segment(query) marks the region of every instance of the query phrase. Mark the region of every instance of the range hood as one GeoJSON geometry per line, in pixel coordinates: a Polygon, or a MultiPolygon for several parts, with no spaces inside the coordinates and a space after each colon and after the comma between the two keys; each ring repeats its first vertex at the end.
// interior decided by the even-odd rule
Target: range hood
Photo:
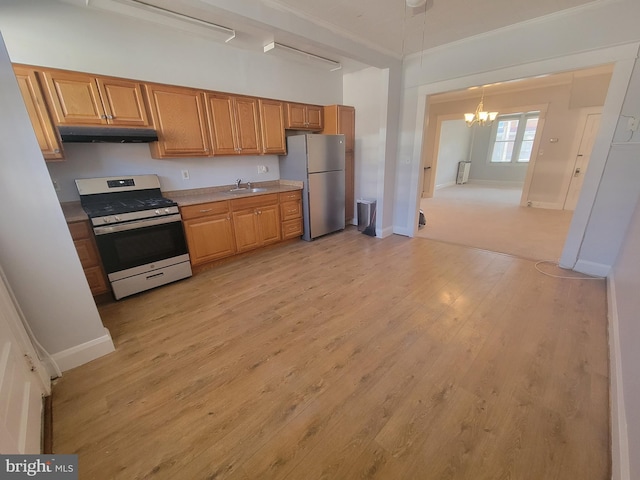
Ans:
{"type": "Polygon", "coordinates": [[[158,140],[157,132],[153,129],[137,128],[100,127],[65,126],[59,126],[58,129],[60,133],[62,141],[66,143],[146,143],[153,142],[158,140]]]}

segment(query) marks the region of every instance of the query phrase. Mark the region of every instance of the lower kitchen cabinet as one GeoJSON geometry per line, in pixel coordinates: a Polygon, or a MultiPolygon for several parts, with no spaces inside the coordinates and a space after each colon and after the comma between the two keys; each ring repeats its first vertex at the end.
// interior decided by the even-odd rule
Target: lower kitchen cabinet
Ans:
{"type": "Polygon", "coordinates": [[[278,194],[263,195],[243,198],[231,201],[233,224],[237,250],[239,253],[280,241],[281,237],[280,213],[279,208],[278,194]]]}
{"type": "Polygon", "coordinates": [[[280,209],[282,224],[282,240],[299,237],[303,235],[302,210],[302,202],[301,191],[292,191],[292,192],[279,193],[280,209]]]}
{"type": "Polygon", "coordinates": [[[192,266],[197,266],[256,249],[264,246],[299,237],[303,234],[302,217],[301,190],[288,192],[274,193],[192,205],[181,207],[181,213],[192,266]]]}
{"type": "Polygon", "coordinates": [[[221,201],[182,207],[181,212],[192,266],[198,265],[230,256],[236,253],[230,210],[228,201],[221,201]]]}
{"type": "Polygon", "coordinates": [[[88,221],[71,222],[68,225],[70,232],[91,291],[94,296],[109,292],[109,288],[92,233],[91,228],[88,221]]]}

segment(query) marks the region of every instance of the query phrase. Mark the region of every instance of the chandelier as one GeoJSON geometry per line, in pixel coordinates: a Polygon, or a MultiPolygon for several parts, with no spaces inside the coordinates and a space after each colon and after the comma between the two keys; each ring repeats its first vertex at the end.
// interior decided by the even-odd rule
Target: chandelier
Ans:
{"type": "Polygon", "coordinates": [[[475,113],[465,113],[464,116],[467,126],[470,127],[477,123],[480,126],[491,125],[497,116],[499,112],[489,112],[485,111],[483,103],[484,99],[484,89],[482,95],[480,102],[477,107],[475,113]]]}

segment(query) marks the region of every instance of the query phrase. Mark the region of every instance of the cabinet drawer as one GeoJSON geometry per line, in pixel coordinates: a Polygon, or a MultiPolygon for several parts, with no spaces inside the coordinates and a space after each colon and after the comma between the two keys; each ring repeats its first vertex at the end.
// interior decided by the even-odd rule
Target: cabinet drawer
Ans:
{"type": "Polygon", "coordinates": [[[302,197],[301,190],[295,190],[297,191],[284,192],[280,193],[279,195],[279,199],[280,203],[297,200],[295,201],[301,200],[302,197]]]}
{"type": "Polygon", "coordinates": [[[217,202],[212,202],[181,207],[181,211],[182,219],[185,220],[206,216],[224,214],[229,212],[229,201],[219,201],[217,202]]]}
{"type": "Polygon", "coordinates": [[[233,211],[237,211],[250,208],[254,208],[263,206],[268,205],[273,205],[278,203],[278,196],[277,192],[272,194],[259,195],[242,198],[231,200],[231,207],[233,211]]]}
{"type": "Polygon", "coordinates": [[[302,236],[303,230],[302,219],[295,219],[291,220],[285,221],[282,224],[282,236],[283,240],[302,236]]]}
{"type": "Polygon", "coordinates": [[[302,218],[302,211],[301,202],[297,200],[280,203],[281,215],[283,221],[294,219],[302,218]]]}

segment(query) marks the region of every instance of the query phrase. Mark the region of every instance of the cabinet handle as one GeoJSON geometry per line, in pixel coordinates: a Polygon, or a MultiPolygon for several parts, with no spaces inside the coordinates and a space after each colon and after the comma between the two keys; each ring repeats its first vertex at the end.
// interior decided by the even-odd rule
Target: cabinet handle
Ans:
{"type": "Polygon", "coordinates": [[[107,119],[107,116],[103,114],[103,115],[100,116],[101,119],[107,119]]]}
{"type": "Polygon", "coordinates": [[[116,118],[112,115],[107,115],[107,119],[113,119],[116,118]]]}
{"type": "Polygon", "coordinates": [[[60,153],[60,150],[58,149],[54,149],[54,151],[52,152],[56,153],[60,153]]]}
{"type": "Polygon", "coordinates": [[[297,213],[298,210],[296,209],[292,209],[294,210],[287,210],[288,215],[289,214],[293,213],[297,213]]]}
{"type": "Polygon", "coordinates": [[[203,209],[199,210],[200,213],[204,213],[212,211],[212,209],[203,209]]]}

